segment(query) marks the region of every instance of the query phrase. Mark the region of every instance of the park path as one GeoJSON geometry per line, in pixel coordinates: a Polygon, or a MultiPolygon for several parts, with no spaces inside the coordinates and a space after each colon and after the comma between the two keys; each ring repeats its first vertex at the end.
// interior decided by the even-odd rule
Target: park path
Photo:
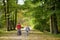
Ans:
{"type": "Polygon", "coordinates": [[[4,36],[0,36],[0,40],[60,40],[60,38],[57,38],[52,36],[46,35],[41,32],[37,31],[30,31],[30,33],[27,37],[25,31],[22,31],[22,35],[20,36],[19,37],[16,33],[16,30],[15,33],[13,30],[12,32],[14,33],[6,34],[4,36]]]}

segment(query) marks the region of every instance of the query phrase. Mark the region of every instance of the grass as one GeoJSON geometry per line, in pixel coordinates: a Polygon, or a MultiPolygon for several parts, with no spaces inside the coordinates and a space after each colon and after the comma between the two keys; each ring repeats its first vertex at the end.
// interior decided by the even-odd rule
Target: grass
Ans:
{"type": "Polygon", "coordinates": [[[60,39],[60,34],[53,34],[54,37],[59,37],[60,39]]]}
{"type": "Polygon", "coordinates": [[[13,33],[13,31],[8,31],[5,29],[0,29],[0,36],[5,36],[7,34],[12,34],[16,32],[16,31],[15,29],[13,33]]]}
{"type": "Polygon", "coordinates": [[[49,32],[43,32],[43,34],[51,36],[60,38],[60,33],[58,34],[52,34],[49,32]]]}

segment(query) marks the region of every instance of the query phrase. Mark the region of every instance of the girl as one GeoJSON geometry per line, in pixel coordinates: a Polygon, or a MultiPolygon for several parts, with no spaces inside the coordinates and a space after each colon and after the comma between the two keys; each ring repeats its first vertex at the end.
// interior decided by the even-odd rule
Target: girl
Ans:
{"type": "Polygon", "coordinates": [[[26,26],[25,29],[27,37],[28,35],[30,30],[29,26],[26,26]]]}

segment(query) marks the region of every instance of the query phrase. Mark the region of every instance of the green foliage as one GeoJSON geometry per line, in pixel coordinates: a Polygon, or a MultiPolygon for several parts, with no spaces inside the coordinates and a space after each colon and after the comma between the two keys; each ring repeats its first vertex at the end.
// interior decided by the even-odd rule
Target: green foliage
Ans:
{"type": "Polygon", "coordinates": [[[0,28],[3,28],[5,24],[5,18],[4,14],[1,14],[0,17],[0,28]]]}
{"type": "Polygon", "coordinates": [[[35,4],[40,1],[38,0],[32,0],[32,3],[35,4]]]}
{"type": "MultiPolygon", "coordinates": [[[[60,22],[59,24],[60,20],[59,22],[60,18],[59,19],[60,15],[60,1],[58,0],[56,2],[56,3],[55,2],[55,0],[27,0],[24,2],[25,4],[21,6],[21,5],[16,4],[16,0],[9,0],[7,7],[8,5],[9,7],[9,15],[11,16],[9,16],[11,24],[14,24],[15,18],[14,14],[15,16],[15,11],[16,9],[21,10],[23,10],[21,12],[23,13],[24,17],[27,17],[29,19],[30,18],[34,20],[30,20],[33,24],[35,29],[42,31],[46,30],[49,31],[50,31],[49,26],[50,28],[50,21],[49,23],[50,17],[54,12],[56,12],[58,20],[59,21],[58,24],[60,27],[60,22]],[[56,9],[57,10],[53,10],[55,9],[54,3],[55,4],[56,4],[56,9]],[[59,15],[59,16],[58,16],[58,15],[59,15]]],[[[1,26],[0,24],[1,28],[3,24],[1,24],[5,22],[2,20],[5,20],[3,14],[0,19],[1,19],[0,22],[1,26]]],[[[2,2],[0,2],[1,6],[0,4],[0,10],[3,9],[2,2]]]]}
{"type": "MultiPolygon", "coordinates": [[[[16,2],[17,0],[8,0],[7,4],[5,3],[5,6],[4,6],[3,0],[0,0],[0,28],[3,28],[6,24],[5,14],[4,14],[6,12],[7,15],[7,12],[5,10],[4,7],[6,7],[6,9],[7,11],[9,10],[8,14],[9,14],[9,20],[10,22],[9,23],[10,23],[10,25],[13,25],[15,20],[15,11],[17,9],[17,3],[16,2]],[[7,5],[7,6],[6,6],[7,5]],[[11,21],[12,20],[12,21],[11,21]]],[[[7,1],[7,0],[6,0],[7,1]]],[[[6,17],[7,18],[7,17],[6,17]]]]}

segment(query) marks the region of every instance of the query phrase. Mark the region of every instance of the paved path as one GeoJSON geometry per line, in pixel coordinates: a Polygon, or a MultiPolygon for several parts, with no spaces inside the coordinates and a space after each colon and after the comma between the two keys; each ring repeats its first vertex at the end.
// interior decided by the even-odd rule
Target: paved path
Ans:
{"type": "Polygon", "coordinates": [[[41,32],[31,31],[30,32],[29,36],[26,36],[26,35],[25,31],[22,31],[22,35],[20,36],[17,35],[15,31],[15,33],[6,34],[5,36],[1,36],[0,39],[1,40],[60,40],[60,38],[54,38],[56,37],[46,35],[41,32]]]}

